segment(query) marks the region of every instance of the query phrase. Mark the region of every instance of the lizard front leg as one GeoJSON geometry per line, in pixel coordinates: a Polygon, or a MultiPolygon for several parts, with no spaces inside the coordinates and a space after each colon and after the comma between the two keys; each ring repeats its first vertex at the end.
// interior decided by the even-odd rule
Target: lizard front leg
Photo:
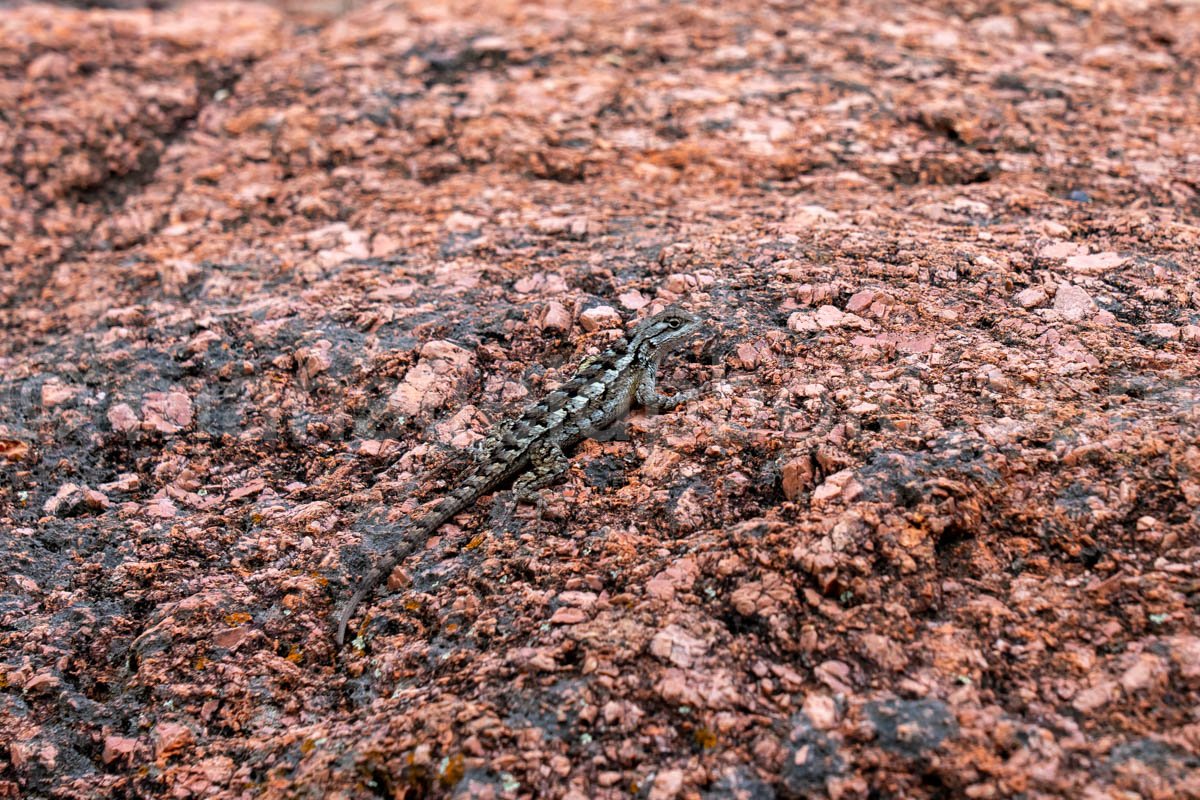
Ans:
{"type": "Polygon", "coordinates": [[[660,393],[657,389],[657,375],[654,367],[645,371],[638,383],[635,395],[637,402],[650,412],[668,411],[695,397],[695,391],[681,392],[669,396],[660,393]]]}

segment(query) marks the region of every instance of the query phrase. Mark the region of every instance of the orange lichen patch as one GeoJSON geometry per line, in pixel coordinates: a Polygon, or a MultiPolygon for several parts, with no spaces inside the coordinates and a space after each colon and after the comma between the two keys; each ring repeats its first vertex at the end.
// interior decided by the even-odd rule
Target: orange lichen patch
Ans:
{"type": "Polygon", "coordinates": [[[703,749],[711,749],[717,746],[718,738],[716,732],[706,727],[699,727],[694,730],[692,735],[696,745],[703,749]]]}
{"type": "Polygon", "coordinates": [[[13,462],[22,460],[29,454],[30,448],[29,444],[23,441],[8,439],[0,439],[0,458],[13,462]]]}
{"type": "Polygon", "coordinates": [[[466,760],[462,753],[456,753],[446,758],[440,770],[439,781],[443,787],[449,788],[457,785],[462,779],[465,773],[466,767],[466,760]]]}

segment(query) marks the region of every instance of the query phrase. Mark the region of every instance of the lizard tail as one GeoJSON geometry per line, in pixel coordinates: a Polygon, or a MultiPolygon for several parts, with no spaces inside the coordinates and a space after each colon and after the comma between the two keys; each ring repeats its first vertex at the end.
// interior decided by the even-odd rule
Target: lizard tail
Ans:
{"type": "Polygon", "coordinates": [[[344,604],[337,618],[337,626],[336,641],[339,646],[344,645],[345,632],[351,616],[365,595],[373,589],[378,581],[370,579],[374,576],[368,576],[368,581],[363,582],[348,601],[344,604]]]}
{"type": "Polygon", "coordinates": [[[415,548],[416,543],[422,537],[413,537],[404,541],[380,560],[367,574],[351,597],[343,606],[337,617],[337,642],[339,646],[343,644],[348,623],[355,610],[362,600],[387,578],[399,563],[405,559],[415,548]]]}
{"type": "Polygon", "coordinates": [[[394,567],[395,562],[389,557],[386,563],[378,565],[370,571],[351,597],[342,607],[337,618],[337,632],[336,641],[339,646],[344,644],[345,634],[349,621],[355,610],[365,596],[374,589],[394,567]],[[388,573],[382,571],[383,567],[388,567],[388,573]]]}
{"type": "Polygon", "coordinates": [[[444,523],[464,508],[478,493],[475,487],[466,484],[453,491],[430,515],[419,522],[407,537],[381,558],[362,580],[353,595],[342,607],[337,617],[337,630],[336,641],[339,646],[344,644],[346,629],[355,610],[365,597],[386,580],[393,570],[423,543],[444,523]]]}

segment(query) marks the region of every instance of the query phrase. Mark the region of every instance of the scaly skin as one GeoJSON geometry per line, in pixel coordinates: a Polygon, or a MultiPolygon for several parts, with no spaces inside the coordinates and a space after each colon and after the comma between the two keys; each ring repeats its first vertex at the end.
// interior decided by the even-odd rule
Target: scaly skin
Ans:
{"type": "Polygon", "coordinates": [[[666,396],[656,389],[657,370],[663,357],[700,330],[700,320],[685,312],[669,309],[641,322],[628,338],[621,339],[603,353],[583,360],[568,381],[514,419],[499,424],[482,442],[476,465],[463,475],[457,488],[444,498],[432,512],[409,526],[402,540],[374,565],[337,616],[337,643],[343,644],[348,621],[361,601],[442,525],[486,495],[511,480],[518,501],[557,480],[570,466],[564,451],[614,424],[627,414],[633,402],[654,411],[670,410],[695,396],[692,392],[666,396]]]}

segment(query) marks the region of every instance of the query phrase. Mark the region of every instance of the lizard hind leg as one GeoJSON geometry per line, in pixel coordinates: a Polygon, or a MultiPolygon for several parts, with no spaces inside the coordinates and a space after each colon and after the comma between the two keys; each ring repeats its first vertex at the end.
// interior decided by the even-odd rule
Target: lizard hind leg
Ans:
{"type": "Polygon", "coordinates": [[[530,450],[530,469],[513,483],[514,496],[517,502],[530,502],[536,499],[535,494],[541,489],[552,484],[566,473],[570,465],[559,444],[546,440],[534,444],[530,450]]]}

